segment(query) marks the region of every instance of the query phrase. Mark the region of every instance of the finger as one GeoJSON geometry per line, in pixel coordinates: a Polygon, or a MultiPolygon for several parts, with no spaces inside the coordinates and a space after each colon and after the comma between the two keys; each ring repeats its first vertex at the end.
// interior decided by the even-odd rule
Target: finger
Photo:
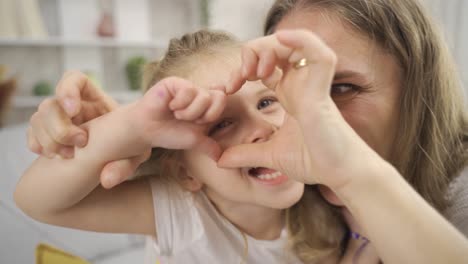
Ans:
{"type": "MultiPolygon", "coordinates": [[[[276,35],[272,35],[257,39],[247,43],[245,49],[250,51],[255,54],[258,60],[264,60],[263,64],[266,68],[264,69],[266,70],[274,65],[282,68],[290,64],[288,60],[292,53],[293,53],[294,49],[286,45],[280,43],[276,35]]],[[[242,63],[251,63],[251,61],[244,61],[244,56],[242,63]]],[[[246,58],[251,60],[255,57],[251,56],[246,58]]]]}
{"type": "Polygon", "coordinates": [[[70,159],[74,157],[74,147],[63,147],[63,146],[58,149],[58,154],[64,159],[70,159]]]}
{"type": "Polygon", "coordinates": [[[232,168],[255,167],[265,167],[279,170],[282,168],[276,168],[272,160],[270,155],[267,154],[271,152],[271,141],[259,143],[251,144],[244,144],[231,147],[225,150],[222,155],[218,161],[218,166],[225,168],[232,168]]]}
{"type": "Polygon", "coordinates": [[[27,144],[29,149],[33,152],[40,155],[42,154],[42,148],[36,138],[32,130],[31,126],[29,126],[27,130],[27,144]]]}
{"type": "MultiPolygon", "coordinates": [[[[288,64],[288,59],[293,50],[289,47],[280,44],[274,35],[261,38],[248,42],[242,49],[242,63],[241,70],[232,71],[230,80],[226,90],[229,95],[239,90],[246,80],[252,81],[260,79],[266,79],[265,83],[270,83],[277,80],[277,68],[283,69],[288,64]],[[275,73],[272,78],[268,78],[274,73],[275,73]]],[[[270,85],[269,87],[274,87],[274,85],[270,85]]]]}
{"type": "Polygon", "coordinates": [[[311,97],[320,99],[329,97],[331,86],[330,84],[334,77],[337,60],[336,54],[319,37],[311,32],[304,30],[289,30],[287,31],[280,31],[275,34],[282,45],[286,45],[294,50],[294,53],[287,59],[292,63],[298,61],[300,57],[308,59],[308,66],[301,69],[306,68],[310,73],[309,83],[310,87],[314,87],[314,89],[310,89],[311,97]]]}
{"type": "Polygon", "coordinates": [[[81,109],[81,94],[82,90],[95,90],[97,89],[88,79],[86,75],[78,71],[67,71],[62,77],[58,84],[56,88],[56,95],[59,101],[63,108],[66,112],[69,117],[73,117],[79,113],[81,109]]]}
{"type": "Polygon", "coordinates": [[[265,50],[259,54],[259,59],[257,71],[257,76],[261,79],[265,78],[271,75],[274,71],[276,67],[277,61],[278,60],[274,51],[272,50],[265,50]]]}
{"type": "Polygon", "coordinates": [[[52,146],[53,142],[50,137],[45,131],[42,126],[42,124],[40,121],[40,114],[41,113],[37,112],[31,116],[30,120],[30,124],[31,128],[30,133],[34,135],[34,137],[39,145],[41,152],[40,154],[45,156],[49,158],[53,158],[55,156],[56,150],[59,146],[52,146]]]}
{"type": "Polygon", "coordinates": [[[197,91],[196,89],[191,87],[187,87],[186,89],[182,89],[178,90],[169,104],[169,108],[173,111],[184,109],[190,105],[197,96],[197,91]]]}
{"type": "Polygon", "coordinates": [[[280,68],[275,66],[272,72],[268,74],[265,78],[262,78],[262,83],[268,88],[274,91],[275,91],[283,76],[283,72],[280,68]]]}
{"type": "MultiPolygon", "coordinates": [[[[305,30],[282,30],[284,31],[279,31],[275,34],[278,40],[281,44],[291,48],[295,50],[301,50],[307,59],[312,59],[316,58],[322,60],[333,60],[336,58],[333,58],[334,53],[321,38],[317,35],[309,31],[305,30]]],[[[290,63],[297,61],[300,57],[288,56],[292,58],[291,59],[290,63]]]]}
{"type": "Polygon", "coordinates": [[[208,109],[201,118],[196,121],[197,124],[202,124],[210,122],[217,120],[224,111],[227,101],[227,97],[224,91],[212,90],[209,91],[209,92],[212,98],[212,102],[208,109]]]}
{"type": "Polygon", "coordinates": [[[253,49],[249,46],[246,46],[242,47],[242,78],[243,78],[247,80],[258,80],[257,73],[259,58],[256,53],[254,49],[253,49]]]}
{"type": "Polygon", "coordinates": [[[45,118],[41,121],[44,123],[46,131],[51,137],[55,141],[60,144],[66,146],[71,146],[84,147],[87,142],[87,135],[86,131],[73,124],[71,120],[56,100],[52,100],[52,103],[49,104],[41,109],[42,113],[41,117],[45,118]]]}
{"type": "Polygon", "coordinates": [[[206,91],[199,91],[197,95],[194,99],[186,109],[178,110],[174,112],[174,116],[178,119],[181,120],[192,121],[201,118],[208,109],[210,106],[212,102],[212,98],[208,92],[206,91]]]}
{"type": "Polygon", "coordinates": [[[43,155],[49,158],[54,158],[57,153],[58,155],[58,149],[61,147],[56,143],[54,142],[45,130],[44,128],[36,125],[34,132],[38,142],[42,149],[42,155],[43,155]]]}
{"type": "Polygon", "coordinates": [[[216,84],[218,85],[214,85],[210,87],[209,86],[209,90],[213,90],[220,91],[224,93],[226,93],[226,86],[222,84],[216,84]]]}
{"type": "Polygon", "coordinates": [[[104,188],[109,189],[117,185],[130,178],[135,172],[141,163],[145,162],[149,157],[151,152],[149,151],[144,154],[139,156],[128,159],[115,161],[106,164],[101,173],[101,184],[104,188]]]}
{"type": "MultiPolygon", "coordinates": [[[[143,100],[148,107],[155,113],[162,111],[166,109],[170,103],[178,94],[179,90],[183,91],[179,96],[184,97],[183,92],[187,93],[188,95],[193,92],[187,90],[193,90],[193,84],[186,80],[176,77],[170,77],[162,80],[158,82],[147,91],[144,96],[143,100]]],[[[185,100],[179,99],[183,102],[185,100]]],[[[175,106],[178,107],[178,105],[175,106]]]]}
{"type": "Polygon", "coordinates": [[[228,94],[232,94],[236,92],[241,89],[241,88],[244,84],[246,82],[245,78],[242,77],[242,71],[239,67],[239,69],[235,69],[235,70],[231,72],[230,79],[228,82],[228,84],[226,86],[226,93],[228,94]]]}

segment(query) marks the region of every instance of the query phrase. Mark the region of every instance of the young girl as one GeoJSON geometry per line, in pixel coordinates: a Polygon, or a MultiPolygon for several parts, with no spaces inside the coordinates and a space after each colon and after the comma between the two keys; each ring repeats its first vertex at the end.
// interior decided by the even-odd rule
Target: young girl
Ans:
{"type": "Polygon", "coordinates": [[[85,124],[90,139],[86,147],[75,151],[75,157],[70,160],[38,158],[25,173],[18,185],[14,196],[18,206],[35,219],[52,224],[94,231],[153,235],[155,249],[162,263],[298,263],[330,256],[330,262],[340,253],[340,243],[343,237],[343,224],[332,209],[321,200],[312,186],[303,197],[304,184],[295,181],[278,171],[260,167],[252,167],[237,169],[220,169],[210,157],[218,157],[222,149],[245,143],[256,143],[268,141],[283,123],[284,112],[274,93],[259,82],[248,83],[237,93],[227,98],[221,90],[204,88],[228,79],[231,71],[240,64],[239,47],[232,38],[224,34],[201,31],[171,42],[168,52],[161,62],[152,64],[147,70],[146,87],[153,86],[142,99],[85,124]],[[137,156],[148,151],[154,146],[151,159],[141,170],[141,174],[159,175],[136,178],[106,191],[99,184],[99,174],[105,164],[111,161],[137,156]],[[295,255],[287,249],[286,239],[289,233],[295,255]],[[179,76],[191,82],[179,78],[166,76],[179,76]]]}

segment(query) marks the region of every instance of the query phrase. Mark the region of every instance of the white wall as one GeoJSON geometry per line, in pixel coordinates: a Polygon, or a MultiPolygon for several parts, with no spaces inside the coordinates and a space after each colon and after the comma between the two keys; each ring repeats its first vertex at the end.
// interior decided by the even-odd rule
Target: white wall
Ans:
{"type": "Polygon", "coordinates": [[[465,94],[466,98],[468,95],[468,49],[465,47],[468,47],[468,1],[464,0],[424,0],[429,6],[438,22],[443,26],[444,33],[452,51],[459,68],[459,71],[464,84],[465,94]]]}
{"type": "Polygon", "coordinates": [[[272,0],[255,0],[257,1],[245,0],[230,1],[224,0],[211,0],[211,9],[210,24],[212,28],[225,30],[234,34],[238,37],[243,40],[251,39],[262,35],[263,22],[266,16],[268,10],[274,1],[272,0]]]}

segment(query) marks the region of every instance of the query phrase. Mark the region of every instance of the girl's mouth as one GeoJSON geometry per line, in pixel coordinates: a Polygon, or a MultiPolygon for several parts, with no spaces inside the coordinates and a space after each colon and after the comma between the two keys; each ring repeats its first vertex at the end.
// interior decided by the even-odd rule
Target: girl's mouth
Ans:
{"type": "Polygon", "coordinates": [[[252,177],[257,181],[265,185],[278,185],[288,180],[288,177],[280,172],[275,170],[261,167],[256,167],[248,170],[248,174],[252,177]]]}

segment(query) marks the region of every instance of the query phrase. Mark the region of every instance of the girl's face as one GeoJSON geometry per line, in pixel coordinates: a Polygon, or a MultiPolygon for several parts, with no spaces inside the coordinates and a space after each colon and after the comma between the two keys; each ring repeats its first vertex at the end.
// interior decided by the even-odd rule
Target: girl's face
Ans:
{"type": "MultiPolygon", "coordinates": [[[[303,193],[304,185],[291,179],[277,171],[265,168],[254,168],[226,169],[218,168],[215,162],[207,157],[195,151],[184,151],[184,158],[186,170],[189,177],[203,184],[203,188],[208,197],[216,204],[227,203],[231,206],[235,206],[243,204],[270,208],[283,209],[292,206],[299,200],[303,193]]],[[[240,91],[228,97],[226,107],[223,114],[217,121],[205,126],[205,132],[219,143],[223,149],[240,144],[262,142],[269,140],[278,128],[282,125],[285,112],[277,101],[274,92],[265,87],[261,82],[247,82],[240,91]]],[[[210,72],[204,71],[192,76],[196,76],[191,80],[202,87],[208,87],[215,83],[221,83],[228,79],[233,68],[221,62],[217,65],[210,64],[206,65],[210,72]]]]}
{"type": "Polygon", "coordinates": [[[401,81],[401,71],[395,59],[372,41],[337,19],[330,13],[315,11],[302,12],[294,11],[283,18],[277,26],[276,30],[295,29],[303,28],[318,34],[336,54],[338,59],[337,70],[332,85],[331,95],[345,119],[367,144],[385,159],[389,159],[392,154],[399,118],[399,101],[401,81]]]}

